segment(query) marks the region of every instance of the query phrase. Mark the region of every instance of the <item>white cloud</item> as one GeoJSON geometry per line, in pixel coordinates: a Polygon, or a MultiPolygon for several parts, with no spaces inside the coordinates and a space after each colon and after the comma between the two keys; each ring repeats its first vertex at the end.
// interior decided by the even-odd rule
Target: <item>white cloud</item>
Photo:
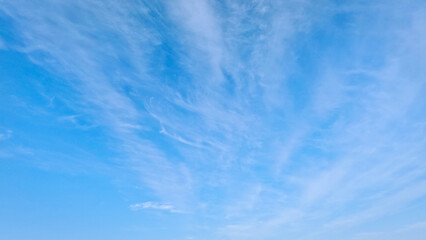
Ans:
{"type": "Polygon", "coordinates": [[[153,202],[147,201],[149,202],[145,202],[133,204],[128,207],[133,211],[135,211],[147,209],[159,210],[168,211],[174,213],[184,213],[181,211],[176,209],[173,205],[163,204],[153,202]]]}
{"type": "MultiPolygon", "coordinates": [[[[160,202],[172,203],[143,202],[130,205],[132,211],[148,209],[173,212],[197,212],[196,206],[205,205],[201,214],[219,220],[218,231],[232,239],[257,239],[280,235],[281,231],[289,231],[296,235],[303,235],[312,225],[342,230],[384,217],[392,209],[401,209],[425,195],[423,182],[418,180],[425,172],[424,102],[425,56],[424,28],[425,20],[420,13],[395,17],[389,9],[372,5],[336,6],[307,1],[179,1],[131,4],[118,1],[43,1],[39,3],[18,0],[1,2],[0,8],[14,20],[24,41],[24,47],[16,49],[28,55],[34,62],[55,73],[73,90],[71,96],[57,96],[77,113],[58,118],[78,125],[83,116],[89,116],[96,126],[102,126],[114,141],[114,149],[121,155],[116,160],[152,190],[160,202]],[[338,14],[355,18],[346,28],[339,30],[334,18],[338,14]],[[164,56],[172,58],[177,66],[173,74],[163,73],[169,70],[164,56]],[[71,6],[82,15],[77,19],[62,11],[71,6]],[[324,29],[324,24],[336,24],[330,29],[324,29]],[[406,20],[389,22],[380,19],[400,19],[406,20]],[[299,65],[302,57],[308,66],[299,65]],[[370,22],[372,11],[377,18],[370,22]],[[389,48],[384,50],[374,43],[389,48]],[[403,26],[394,23],[408,23],[403,26]]],[[[322,230],[313,229],[311,236],[325,234],[322,230]]],[[[7,133],[1,133],[0,139],[8,139],[7,133]]]]}

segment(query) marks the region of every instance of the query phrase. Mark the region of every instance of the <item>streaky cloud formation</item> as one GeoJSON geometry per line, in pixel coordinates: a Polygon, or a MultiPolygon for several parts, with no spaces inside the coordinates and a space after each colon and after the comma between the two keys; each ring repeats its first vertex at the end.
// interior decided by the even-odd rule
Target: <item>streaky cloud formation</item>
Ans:
{"type": "Polygon", "coordinates": [[[8,239],[65,239],[63,233],[70,239],[264,239],[398,239],[417,240],[426,235],[426,2],[419,0],[397,1],[348,1],[188,0],[166,1],[113,0],[59,1],[0,0],[0,116],[0,159],[3,167],[1,181],[9,185],[2,190],[0,222],[6,226],[0,235],[8,239]],[[41,220],[23,234],[13,229],[30,216],[41,220]],[[76,212],[48,206],[57,199],[65,200],[74,206],[76,212]],[[14,204],[26,207],[13,214],[14,204]],[[40,209],[24,215],[25,208],[40,209]],[[49,222],[51,218],[66,219],[55,223],[49,222]],[[32,197],[39,200],[28,202],[23,199],[32,197]],[[89,228],[79,226],[83,220],[89,228]],[[61,223],[69,228],[56,228],[61,223]]]}
{"type": "Polygon", "coordinates": [[[180,213],[181,211],[175,209],[172,205],[162,204],[151,202],[142,202],[144,203],[139,203],[133,204],[129,206],[131,210],[135,211],[140,210],[147,209],[164,210],[176,213],[180,213]]]}

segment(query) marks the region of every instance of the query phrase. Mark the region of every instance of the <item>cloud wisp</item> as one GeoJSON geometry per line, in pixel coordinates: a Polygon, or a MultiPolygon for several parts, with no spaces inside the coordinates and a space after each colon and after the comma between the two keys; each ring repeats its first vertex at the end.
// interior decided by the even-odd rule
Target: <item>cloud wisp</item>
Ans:
{"type": "MultiPolygon", "coordinates": [[[[12,51],[23,55],[30,61],[53,75],[59,88],[49,92],[44,79],[37,80],[38,94],[50,101],[43,109],[59,124],[69,124],[79,131],[99,131],[106,135],[102,140],[114,155],[106,163],[132,177],[147,199],[159,201],[130,204],[130,211],[152,210],[183,214],[195,218],[192,229],[208,229],[204,239],[279,239],[285,235],[295,239],[348,239],[352,236],[368,239],[371,224],[391,216],[401,216],[400,226],[413,224],[403,211],[426,211],[422,204],[426,195],[426,123],[426,81],[426,30],[426,5],[420,1],[397,2],[340,3],[333,1],[209,1],[117,1],[113,0],[57,1],[0,0],[0,17],[9,23],[14,39],[0,35],[0,51],[12,51]]],[[[0,140],[8,138],[10,133],[0,133],[0,140]]],[[[388,221],[386,227],[398,223],[388,221]]]]}
{"type": "Polygon", "coordinates": [[[152,202],[141,202],[143,203],[138,203],[130,205],[129,208],[133,211],[137,211],[147,209],[159,210],[172,212],[173,213],[183,213],[183,212],[176,209],[175,208],[173,205],[163,204],[152,202]]]}

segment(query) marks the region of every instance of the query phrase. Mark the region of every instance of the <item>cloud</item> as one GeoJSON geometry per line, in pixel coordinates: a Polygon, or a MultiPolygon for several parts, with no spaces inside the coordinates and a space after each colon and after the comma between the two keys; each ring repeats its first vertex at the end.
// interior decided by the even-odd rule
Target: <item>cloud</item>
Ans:
{"type": "MultiPolygon", "coordinates": [[[[49,111],[57,111],[59,123],[105,133],[104,140],[115,154],[113,164],[134,177],[147,193],[160,202],[143,202],[130,205],[131,210],[155,210],[178,213],[183,212],[214,222],[206,235],[221,236],[225,239],[279,239],[286,235],[299,239],[332,239],[331,234],[337,232],[345,236],[387,216],[390,212],[396,215],[426,195],[424,178],[425,134],[425,54],[424,5],[417,1],[406,3],[391,0],[385,7],[375,2],[342,4],[329,1],[112,1],[17,1],[0,1],[0,12],[11,20],[20,43],[9,49],[20,52],[44,69],[54,74],[67,90],[55,96],[55,104],[50,104],[49,111]],[[54,107],[62,103],[70,111],[65,114],[54,107]]],[[[0,135],[0,139],[10,138],[6,131],[0,135]]]]}
{"type": "Polygon", "coordinates": [[[156,32],[148,24],[154,10],[146,7],[144,3],[139,3],[137,7],[129,3],[123,4],[115,1],[67,2],[60,2],[45,1],[34,7],[31,2],[17,1],[3,4],[0,8],[2,12],[12,19],[17,26],[19,38],[22,42],[22,46],[13,49],[25,54],[35,63],[62,77],[60,82],[69,88],[68,94],[56,97],[58,102],[64,102],[75,114],[67,116],[58,116],[58,119],[69,121],[85,129],[87,124],[103,127],[108,131],[113,141],[119,142],[115,150],[123,155],[119,162],[131,170],[140,171],[140,179],[166,200],[182,202],[190,190],[185,188],[188,184],[184,182],[188,177],[188,172],[183,165],[176,167],[174,163],[170,163],[164,153],[151,141],[141,138],[137,133],[152,130],[144,127],[151,120],[144,119],[145,112],[136,106],[138,101],[143,102],[146,92],[156,91],[152,76],[146,75],[150,62],[143,61],[151,56],[151,52],[160,43],[156,32]],[[135,99],[126,94],[125,87],[133,89],[137,94],[135,99]],[[135,8],[143,17],[142,21],[130,14],[135,8]],[[114,40],[105,42],[102,38],[108,33],[112,35],[114,40]],[[123,69],[123,61],[128,64],[127,70],[123,69]],[[68,14],[71,8],[76,15],[68,14]],[[68,29],[65,33],[62,29],[68,29]]]}
{"type": "Polygon", "coordinates": [[[138,203],[130,205],[129,208],[133,211],[135,211],[147,209],[159,210],[172,212],[173,213],[183,213],[182,211],[175,209],[175,207],[171,205],[163,204],[152,202],[144,202],[142,203],[138,203]]]}

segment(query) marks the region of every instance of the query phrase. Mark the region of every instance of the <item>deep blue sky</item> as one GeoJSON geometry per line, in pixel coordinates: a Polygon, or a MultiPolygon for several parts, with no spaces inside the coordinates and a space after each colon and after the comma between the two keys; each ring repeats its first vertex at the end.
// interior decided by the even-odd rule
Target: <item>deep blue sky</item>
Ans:
{"type": "Polygon", "coordinates": [[[426,2],[421,0],[357,1],[178,0],[174,1],[110,0],[0,0],[0,239],[15,240],[169,240],[335,240],[425,240],[426,232],[426,2]]]}

